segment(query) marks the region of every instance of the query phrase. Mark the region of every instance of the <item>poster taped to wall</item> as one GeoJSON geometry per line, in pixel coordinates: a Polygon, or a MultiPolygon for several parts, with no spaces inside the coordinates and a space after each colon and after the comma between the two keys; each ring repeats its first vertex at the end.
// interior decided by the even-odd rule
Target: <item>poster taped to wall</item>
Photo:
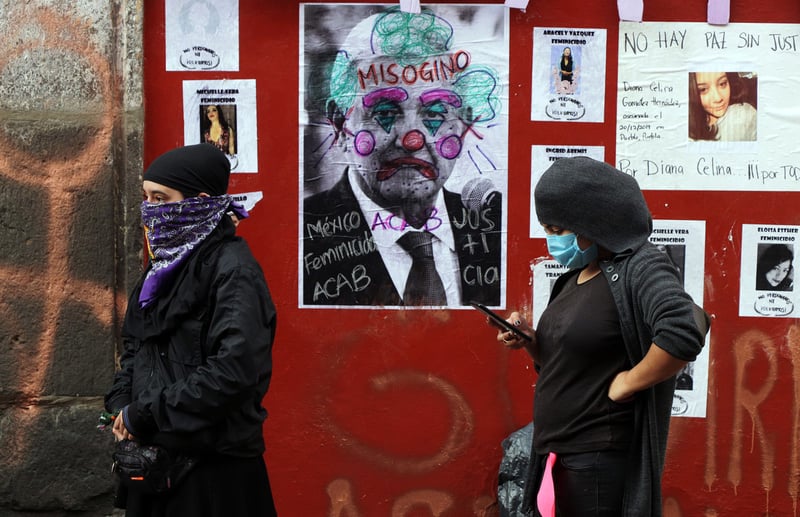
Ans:
{"type": "Polygon", "coordinates": [[[242,204],[245,209],[249,212],[253,210],[256,204],[263,199],[263,191],[254,191],[256,192],[233,193],[231,195],[235,201],[242,204]]]}
{"type": "Polygon", "coordinates": [[[533,37],[533,53],[531,103],[531,119],[539,121],[591,122],[604,122],[605,95],[606,29],[576,28],[534,28],[533,37]]]}
{"type": "Polygon", "coordinates": [[[508,48],[507,9],[500,5],[424,5],[419,15],[402,12],[396,5],[352,4],[304,4],[301,9],[300,105],[303,109],[300,130],[299,306],[324,307],[433,307],[468,308],[473,300],[493,308],[505,305],[505,227],[507,171],[507,126],[508,48]]]}
{"type": "Polygon", "coordinates": [[[742,228],[742,235],[739,315],[758,317],[786,317],[797,318],[798,314],[796,308],[800,299],[794,287],[794,259],[800,226],[764,224],[744,224],[742,228]]]}
{"type": "Polygon", "coordinates": [[[786,137],[800,131],[800,105],[786,100],[800,80],[800,72],[795,65],[798,55],[796,36],[800,25],[778,24],[731,24],[724,26],[710,26],[704,23],[623,23],[619,32],[619,67],[617,101],[616,167],[636,177],[642,189],[760,191],[800,191],[800,151],[786,144],[786,137]]]}
{"type": "Polygon", "coordinates": [[[532,294],[533,306],[532,319],[533,323],[532,326],[536,328],[542,314],[546,308],[552,291],[553,285],[557,278],[570,270],[556,261],[549,257],[541,257],[534,260],[531,265],[533,276],[533,290],[532,294]]]}
{"type": "MultiPolygon", "coordinates": [[[[703,305],[705,232],[705,222],[685,220],[653,220],[654,229],[649,240],[668,256],[676,268],[686,291],[698,305],[703,305]]],[[[704,348],[694,361],[688,364],[677,375],[675,394],[673,398],[672,416],[705,418],[707,409],[707,395],[710,346],[710,334],[707,334],[704,348]]],[[[569,270],[550,258],[544,257],[535,260],[532,265],[533,283],[533,310],[532,317],[535,328],[549,301],[555,279],[569,270]]]]}
{"type": "Polygon", "coordinates": [[[165,31],[166,71],[239,71],[239,0],[165,0],[165,31]]]}
{"type": "MultiPolygon", "coordinates": [[[[705,221],[685,220],[654,220],[650,241],[668,256],[677,269],[686,291],[698,305],[703,306],[703,301],[705,270],[705,221]]],[[[710,333],[705,336],[705,345],[695,361],[691,362],[678,373],[672,410],[673,416],[706,417],[710,343],[710,333]]]]}
{"type": "Polygon", "coordinates": [[[231,165],[231,173],[254,173],[258,171],[256,116],[256,80],[221,80],[217,81],[183,81],[184,122],[184,144],[211,143],[226,153],[231,165]]]}
{"type": "Polygon", "coordinates": [[[531,147],[531,180],[530,203],[530,227],[529,236],[532,238],[544,238],[545,234],[543,228],[539,222],[536,214],[534,194],[535,187],[542,175],[550,166],[555,160],[566,157],[585,156],[604,162],[605,148],[602,146],[575,146],[553,145],[536,145],[531,147]]]}

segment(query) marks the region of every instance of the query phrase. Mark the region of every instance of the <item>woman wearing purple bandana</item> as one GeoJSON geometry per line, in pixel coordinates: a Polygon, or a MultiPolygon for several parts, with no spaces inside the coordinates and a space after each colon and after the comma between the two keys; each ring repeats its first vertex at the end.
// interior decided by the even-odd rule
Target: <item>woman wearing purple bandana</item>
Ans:
{"type": "Polygon", "coordinates": [[[121,485],[117,505],[126,508],[126,517],[150,516],[276,516],[264,458],[263,422],[267,413],[261,404],[270,383],[272,369],[271,352],[276,323],[276,312],[262,271],[245,241],[235,235],[236,224],[248,214],[227,192],[230,165],[224,153],[207,143],[177,148],[158,157],[144,173],[142,215],[150,261],[129,299],[122,333],[124,346],[114,384],[105,398],[106,410],[117,415],[113,427],[114,438],[162,446],[176,456],[194,458],[194,467],[175,485],[159,495],[121,485]]]}

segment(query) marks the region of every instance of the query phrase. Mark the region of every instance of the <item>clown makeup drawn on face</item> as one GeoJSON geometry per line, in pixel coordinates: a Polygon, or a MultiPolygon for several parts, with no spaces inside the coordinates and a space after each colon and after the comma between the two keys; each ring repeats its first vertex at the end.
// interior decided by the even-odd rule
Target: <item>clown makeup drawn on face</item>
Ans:
{"type": "Polygon", "coordinates": [[[331,75],[331,94],[328,104],[329,118],[336,132],[336,140],[345,160],[358,175],[359,184],[365,194],[377,204],[392,211],[415,227],[420,228],[430,216],[434,200],[450,176],[468,138],[480,138],[480,134],[473,126],[478,121],[487,122],[495,117],[497,80],[488,69],[473,65],[469,51],[450,48],[453,29],[446,21],[429,12],[416,16],[391,9],[382,15],[361,23],[351,32],[333,67],[331,75]],[[356,51],[347,49],[367,49],[371,52],[356,51]]]}
{"type": "Polygon", "coordinates": [[[428,83],[404,87],[382,86],[369,86],[353,108],[342,130],[352,136],[349,157],[365,193],[380,206],[397,208],[406,221],[414,227],[421,227],[431,214],[430,209],[437,194],[449,177],[462,149],[462,142],[468,123],[460,118],[461,98],[444,84],[428,83]]]}
{"type": "Polygon", "coordinates": [[[399,8],[365,4],[343,6],[307,5],[302,9],[305,86],[300,91],[308,122],[302,125],[302,185],[304,189],[300,226],[302,234],[299,267],[302,271],[301,304],[310,306],[455,307],[477,301],[493,307],[502,304],[504,293],[505,243],[503,194],[507,180],[507,116],[501,103],[501,73],[481,63],[489,62],[507,72],[507,11],[500,6],[430,6],[418,14],[402,12],[399,8]]]}

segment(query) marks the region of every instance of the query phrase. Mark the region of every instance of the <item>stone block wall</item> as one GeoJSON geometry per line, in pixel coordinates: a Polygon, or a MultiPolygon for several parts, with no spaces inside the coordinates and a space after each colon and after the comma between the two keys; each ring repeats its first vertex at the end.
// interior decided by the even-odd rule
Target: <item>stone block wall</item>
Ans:
{"type": "Polygon", "coordinates": [[[0,515],[112,515],[113,480],[110,470],[111,435],[95,428],[102,406],[102,395],[111,383],[117,353],[119,328],[125,295],[140,270],[141,242],[137,208],[141,190],[143,109],[142,88],[142,1],[56,0],[0,1],[0,250],[0,452],[0,515]]]}

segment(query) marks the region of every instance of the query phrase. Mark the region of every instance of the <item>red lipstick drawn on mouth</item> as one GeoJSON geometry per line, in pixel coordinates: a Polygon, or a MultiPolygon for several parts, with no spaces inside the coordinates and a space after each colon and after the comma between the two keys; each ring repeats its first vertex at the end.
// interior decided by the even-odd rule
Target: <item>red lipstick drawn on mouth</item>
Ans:
{"type": "Polygon", "coordinates": [[[391,160],[383,165],[377,172],[376,177],[378,181],[384,181],[392,177],[399,169],[407,167],[416,168],[421,175],[427,179],[434,180],[438,177],[437,171],[431,163],[424,160],[411,157],[405,157],[391,160]]]}

